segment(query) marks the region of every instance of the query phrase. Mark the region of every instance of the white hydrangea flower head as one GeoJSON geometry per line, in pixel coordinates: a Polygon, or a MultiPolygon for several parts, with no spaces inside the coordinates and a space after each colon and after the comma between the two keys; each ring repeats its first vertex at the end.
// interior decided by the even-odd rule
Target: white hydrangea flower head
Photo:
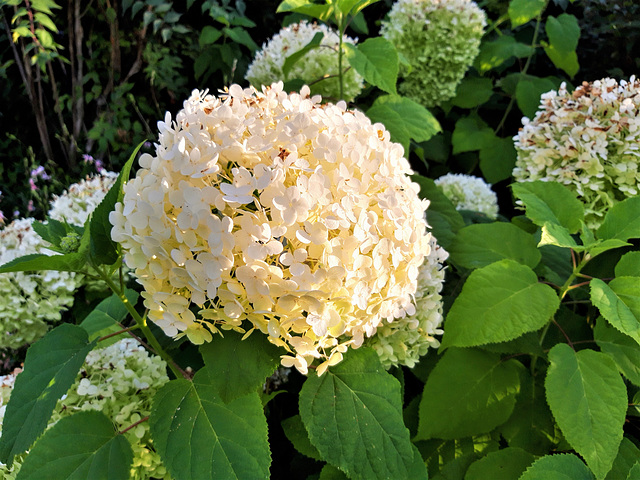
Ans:
{"type": "MultiPolygon", "coordinates": [[[[22,372],[22,368],[16,368],[11,373],[0,376],[0,432],[1,432],[7,405],[12,391],[14,387],[17,375],[22,372]]],[[[4,480],[15,480],[22,464],[22,457],[16,457],[11,467],[7,467],[7,465],[0,462],[0,477],[4,480]]]]}
{"type": "Polygon", "coordinates": [[[640,123],[640,81],[632,76],[628,81],[606,78],[589,83],[585,82],[572,93],[568,92],[564,82],[558,91],[551,91],[542,95],[540,107],[533,120],[523,117],[523,126],[514,138],[517,157],[513,175],[517,182],[537,180],[559,182],[575,192],[585,205],[585,221],[588,227],[594,229],[598,228],[609,208],[625,198],[637,195],[640,187],[640,173],[639,169],[640,145],[638,138],[640,123]]]}
{"type": "Polygon", "coordinates": [[[383,124],[373,124],[362,112],[346,110],[346,103],[320,105],[320,96],[310,97],[308,86],[299,93],[285,94],[280,83],[259,91],[234,85],[218,98],[195,90],[173,122],[169,113],[159,125],[160,137],[155,156],[141,155],[138,175],[124,186],[124,201],[111,214],[112,238],[123,246],[126,264],[135,269],[151,319],[172,338],[186,334],[193,343],[209,342],[219,328],[244,331],[243,323],[268,335],[270,341],[291,353],[282,357],[282,364],[306,373],[309,365],[318,360],[320,373],[340,360],[349,346],[356,348],[382,324],[414,313],[419,267],[433,249],[424,214],[428,201],[418,198],[419,187],[408,178],[412,171],[400,145],[391,142],[383,124]]]}
{"type": "Polygon", "coordinates": [[[48,216],[56,220],[78,226],[83,226],[90,215],[103,199],[116,180],[118,175],[116,173],[103,170],[100,174],[88,177],[70,186],[69,189],[59,196],[54,196],[48,216]]]}
{"type": "MultiPolygon", "coordinates": [[[[17,348],[32,343],[44,335],[49,328],[49,324],[61,320],[61,312],[73,304],[73,296],[83,277],[71,272],[43,271],[41,272],[17,272],[0,274],[0,348],[17,348]]],[[[56,254],[47,248],[48,244],[32,228],[33,218],[15,220],[0,231],[0,264],[4,264],[21,256],[38,253],[50,255],[56,254]]]]}
{"type": "Polygon", "coordinates": [[[412,369],[422,356],[426,354],[429,348],[439,348],[440,342],[433,336],[445,333],[440,327],[443,321],[442,298],[440,294],[443,285],[445,273],[444,262],[448,257],[448,253],[442,248],[438,246],[434,237],[431,237],[431,251],[420,268],[417,291],[415,295],[416,307],[415,313],[389,323],[385,322],[377,330],[377,334],[368,340],[368,344],[376,350],[383,365],[388,369],[394,366],[404,365],[412,369]]]}
{"type": "Polygon", "coordinates": [[[492,219],[496,219],[498,214],[498,202],[496,193],[491,189],[491,185],[486,183],[483,178],[462,174],[447,174],[433,181],[453,204],[457,210],[468,210],[481,213],[492,219]]]}
{"type": "MultiPolygon", "coordinates": [[[[340,99],[338,75],[338,54],[339,36],[335,31],[323,24],[310,23],[303,21],[288,26],[284,28],[263,45],[263,49],[257,53],[245,76],[246,80],[252,85],[259,89],[262,85],[270,85],[275,82],[293,79],[299,79],[312,84],[313,92],[329,98],[340,99]],[[283,70],[284,64],[287,58],[307,45],[318,32],[323,34],[320,46],[307,52],[292,68],[285,77],[283,70]],[[314,83],[327,75],[336,76],[314,83]]],[[[343,92],[344,100],[351,101],[363,90],[363,79],[352,67],[344,75],[344,85],[343,92]]],[[[344,43],[356,44],[356,40],[345,35],[342,39],[344,43]]]]}
{"type": "Polygon", "coordinates": [[[399,0],[392,6],[387,19],[382,22],[381,35],[395,45],[398,50],[411,63],[412,69],[402,68],[400,73],[404,78],[399,87],[400,93],[427,107],[436,106],[454,97],[458,85],[478,54],[480,42],[486,23],[486,14],[472,0],[399,0]]]}

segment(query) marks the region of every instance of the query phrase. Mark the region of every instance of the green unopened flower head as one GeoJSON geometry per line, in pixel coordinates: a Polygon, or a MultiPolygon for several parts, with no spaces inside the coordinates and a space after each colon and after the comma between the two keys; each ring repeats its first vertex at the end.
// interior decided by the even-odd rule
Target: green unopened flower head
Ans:
{"type": "Polygon", "coordinates": [[[564,82],[558,91],[551,91],[542,95],[540,107],[533,120],[523,118],[523,126],[514,140],[517,153],[517,160],[513,175],[518,182],[541,180],[561,183],[576,193],[585,206],[585,222],[589,228],[596,229],[602,222],[604,215],[611,206],[628,197],[637,195],[640,188],[640,145],[638,138],[640,127],[640,81],[632,76],[628,82],[607,78],[589,83],[585,82],[572,93],[568,92],[564,82]]]}
{"type": "Polygon", "coordinates": [[[60,240],[60,248],[66,253],[76,252],[80,246],[80,242],[81,238],[79,234],[75,232],[71,232],[60,240]]]}
{"type": "Polygon", "coordinates": [[[458,85],[477,55],[486,20],[486,14],[472,0],[398,0],[393,6],[386,20],[382,24],[381,34],[395,45],[398,50],[411,63],[412,69],[404,69],[400,72],[404,79],[399,88],[402,94],[428,107],[436,106],[454,97],[458,85]]]}
{"type": "Polygon", "coordinates": [[[498,210],[497,195],[491,189],[491,185],[486,183],[482,178],[463,174],[447,174],[435,180],[435,183],[445,195],[453,204],[457,210],[466,210],[481,213],[492,219],[497,219],[498,210]]]}

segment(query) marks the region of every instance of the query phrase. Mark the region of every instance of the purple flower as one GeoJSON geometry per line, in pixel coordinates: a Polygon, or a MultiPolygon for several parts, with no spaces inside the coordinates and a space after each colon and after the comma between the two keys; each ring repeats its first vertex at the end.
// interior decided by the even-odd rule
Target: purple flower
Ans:
{"type": "Polygon", "coordinates": [[[37,168],[32,170],[31,173],[31,179],[35,179],[39,177],[44,180],[49,180],[50,176],[46,173],[43,166],[38,166],[37,168]]]}
{"type": "Polygon", "coordinates": [[[30,178],[29,181],[30,187],[32,191],[34,191],[38,190],[38,187],[36,186],[33,178],[30,178]]]}
{"type": "Polygon", "coordinates": [[[146,148],[152,148],[152,143],[148,141],[146,141],[143,146],[146,148]]]}
{"type": "Polygon", "coordinates": [[[91,155],[87,154],[83,154],[82,156],[84,163],[94,164],[94,159],[91,155]]]}
{"type": "Polygon", "coordinates": [[[29,200],[27,208],[28,210],[28,212],[33,212],[35,209],[34,205],[33,200],[29,200]]]}
{"type": "Polygon", "coordinates": [[[13,215],[14,219],[15,218],[19,217],[20,213],[19,210],[14,210],[13,215]]]}
{"type": "Polygon", "coordinates": [[[0,224],[5,224],[6,218],[3,212],[0,209],[0,224]]]}

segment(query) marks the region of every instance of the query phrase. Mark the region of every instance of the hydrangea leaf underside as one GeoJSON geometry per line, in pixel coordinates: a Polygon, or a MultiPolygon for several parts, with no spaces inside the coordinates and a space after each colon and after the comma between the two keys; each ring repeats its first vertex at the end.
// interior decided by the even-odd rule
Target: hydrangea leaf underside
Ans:
{"type": "Polygon", "coordinates": [[[173,380],[160,389],[155,397],[150,419],[150,427],[155,446],[168,470],[176,480],[199,480],[205,478],[244,479],[268,478],[271,460],[267,435],[267,425],[260,399],[256,392],[237,398],[226,404],[219,398],[217,385],[211,377],[218,372],[212,372],[207,366],[196,373],[192,382],[184,379],[173,380]]]}
{"type": "Polygon", "coordinates": [[[414,467],[414,453],[409,437],[409,432],[402,421],[402,403],[399,383],[393,376],[385,372],[373,350],[363,348],[349,352],[343,362],[330,369],[321,377],[312,376],[307,379],[302,388],[299,401],[300,413],[312,443],[327,461],[345,471],[350,478],[357,479],[408,478],[408,474],[414,467]]]}
{"type": "Polygon", "coordinates": [[[110,419],[100,412],[88,411],[78,413],[60,420],[43,435],[29,452],[18,474],[18,480],[37,480],[45,478],[56,478],[68,480],[126,480],[130,478],[130,468],[133,458],[132,447],[124,436],[117,434],[110,419]]]}
{"type": "Polygon", "coordinates": [[[545,381],[547,401],[556,421],[567,441],[585,460],[598,479],[604,478],[611,468],[616,457],[623,434],[623,426],[627,409],[627,394],[626,387],[613,361],[607,354],[590,350],[575,351],[566,344],[558,344],[549,353],[550,366],[545,381]]]}

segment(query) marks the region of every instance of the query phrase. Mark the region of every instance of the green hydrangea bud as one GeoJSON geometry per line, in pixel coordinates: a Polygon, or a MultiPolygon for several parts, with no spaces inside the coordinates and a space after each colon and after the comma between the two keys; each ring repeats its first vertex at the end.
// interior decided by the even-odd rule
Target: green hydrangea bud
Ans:
{"type": "Polygon", "coordinates": [[[80,242],[81,238],[79,234],[75,232],[70,232],[67,236],[63,237],[60,242],[60,247],[64,253],[69,253],[76,252],[80,246],[80,242]]]}

